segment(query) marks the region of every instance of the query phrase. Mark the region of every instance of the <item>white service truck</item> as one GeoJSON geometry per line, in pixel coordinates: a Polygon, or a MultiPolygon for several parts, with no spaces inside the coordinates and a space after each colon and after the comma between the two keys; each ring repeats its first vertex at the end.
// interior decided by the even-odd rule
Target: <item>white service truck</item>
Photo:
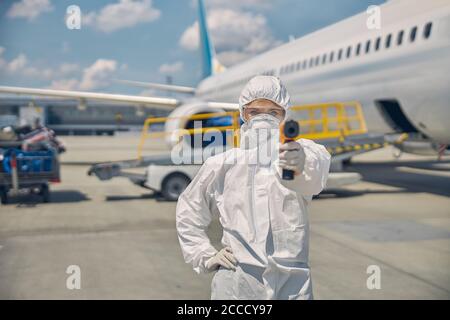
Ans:
{"type": "MultiPolygon", "coordinates": [[[[154,162],[147,166],[144,174],[139,174],[127,172],[125,168],[135,168],[138,164],[133,160],[121,162],[105,163],[94,165],[88,172],[89,175],[95,174],[101,180],[108,180],[116,176],[126,177],[135,184],[154,191],[162,196],[165,200],[172,201],[176,201],[180,195],[194,178],[202,164],[186,165],[177,165],[165,163],[163,157],[154,158],[154,162]]],[[[361,180],[361,174],[354,172],[330,172],[327,183],[326,190],[336,189],[343,186],[355,183],[361,180]]]]}

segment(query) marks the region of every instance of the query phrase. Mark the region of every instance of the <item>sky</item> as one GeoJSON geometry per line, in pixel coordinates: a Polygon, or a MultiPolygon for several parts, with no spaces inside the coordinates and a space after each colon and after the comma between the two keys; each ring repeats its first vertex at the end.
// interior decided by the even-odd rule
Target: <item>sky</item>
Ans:
{"type": "MultiPolygon", "coordinates": [[[[25,86],[29,87],[149,95],[162,94],[151,90],[126,86],[114,80],[119,79],[165,83],[168,75],[176,85],[196,86],[201,79],[201,62],[198,47],[196,0],[69,0],[19,0],[15,1],[1,0],[0,5],[0,85],[25,86]],[[77,5],[81,11],[81,29],[69,29],[66,25],[66,10],[71,5],[77,5]]],[[[284,43],[366,10],[369,5],[381,4],[385,0],[205,0],[208,24],[219,61],[226,66],[230,66],[284,43]]]]}

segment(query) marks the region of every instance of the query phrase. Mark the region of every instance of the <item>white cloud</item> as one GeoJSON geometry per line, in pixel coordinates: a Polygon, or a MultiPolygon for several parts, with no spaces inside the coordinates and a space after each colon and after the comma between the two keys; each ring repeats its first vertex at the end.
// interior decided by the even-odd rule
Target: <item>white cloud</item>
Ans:
{"type": "MultiPolygon", "coordinates": [[[[218,8],[231,8],[235,9],[244,8],[250,8],[259,10],[263,10],[270,9],[272,6],[274,1],[272,0],[214,0],[208,0],[204,2],[207,9],[218,8]]],[[[197,8],[198,0],[191,0],[190,4],[192,8],[197,8]]]]}
{"type": "Polygon", "coordinates": [[[79,66],[76,64],[68,63],[64,63],[60,65],[58,69],[58,73],[63,76],[67,76],[68,75],[73,74],[80,70],[79,66]]]}
{"type": "MultiPolygon", "coordinates": [[[[98,59],[91,65],[83,69],[81,79],[73,77],[69,78],[62,78],[53,80],[48,88],[52,89],[67,90],[94,90],[108,86],[113,78],[118,66],[117,61],[105,59],[98,59]]],[[[66,64],[62,64],[59,69],[60,75],[65,74],[67,75],[75,72],[79,70],[78,65],[66,64]]]]}
{"type": "Polygon", "coordinates": [[[22,76],[29,77],[37,77],[48,80],[58,78],[64,77],[78,73],[80,69],[77,64],[67,63],[63,63],[56,68],[52,68],[40,66],[38,67],[32,65],[31,66],[27,56],[23,53],[21,53],[16,57],[9,61],[3,58],[2,56],[5,51],[5,47],[0,47],[0,70],[10,75],[22,76]]]}
{"type": "Polygon", "coordinates": [[[144,90],[139,93],[140,96],[154,96],[159,94],[160,96],[160,94],[157,90],[149,88],[144,90]]]}
{"type": "Polygon", "coordinates": [[[109,33],[121,29],[135,26],[140,23],[149,22],[153,21],[159,18],[161,12],[152,6],[152,0],[146,0],[136,1],[130,0],[121,0],[117,3],[107,5],[101,9],[99,13],[94,11],[83,15],[81,24],[91,26],[103,32],[109,33]]]}
{"type": "MultiPolygon", "coordinates": [[[[74,78],[60,79],[53,80],[48,88],[52,89],[67,90],[93,90],[105,87],[109,85],[114,77],[113,76],[117,69],[117,61],[105,59],[98,59],[91,65],[84,69],[81,79],[74,78]]],[[[73,73],[74,71],[79,70],[78,66],[70,64],[65,64],[60,66],[59,70],[62,75],[63,71],[67,74],[73,73]]]]}
{"type": "MultiPolygon", "coordinates": [[[[29,78],[37,78],[47,80],[52,80],[49,88],[55,89],[72,90],[92,90],[108,86],[114,77],[114,73],[119,69],[119,65],[116,60],[102,59],[98,59],[91,65],[81,70],[79,65],[72,63],[63,63],[53,68],[39,66],[39,67],[30,64],[26,55],[22,53],[9,61],[3,58],[3,54],[6,48],[0,46],[0,75],[15,76],[23,76],[29,78]]],[[[122,65],[121,68],[126,68],[126,65],[122,65]]]]}
{"type": "Polygon", "coordinates": [[[253,56],[246,52],[233,50],[229,50],[231,51],[224,51],[219,53],[218,56],[220,63],[226,66],[230,66],[239,62],[244,61],[250,58],[251,56],[253,56]]]}
{"type": "Polygon", "coordinates": [[[38,17],[41,14],[45,12],[49,12],[53,10],[53,8],[49,0],[21,0],[21,1],[14,3],[7,12],[7,16],[13,18],[25,18],[31,21],[38,17]]]}
{"type": "Polygon", "coordinates": [[[90,66],[83,70],[83,76],[78,87],[82,90],[91,90],[104,87],[109,84],[113,74],[117,68],[117,63],[115,60],[99,59],[90,66]]]}
{"type": "MultiPolygon", "coordinates": [[[[281,44],[273,36],[267,24],[267,20],[263,15],[227,8],[209,10],[207,21],[211,37],[219,59],[224,65],[230,65],[246,59],[256,54],[267,50],[275,46],[281,44]]],[[[199,47],[198,22],[196,22],[186,29],[179,40],[179,44],[184,48],[188,50],[195,50],[199,47]]]]}
{"type": "Polygon", "coordinates": [[[179,72],[184,69],[182,68],[184,67],[183,62],[179,61],[176,62],[171,64],[162,64],[159,69],[159,72],[163,74],[171,74],[179,72]]]}
{"type": "Polygon", "coordinates": [[[24,69],[28,61],[27,62],[27,58],[25,54],[22,53],[18,55],[18,56],[8,63],[7,68],[8,71],[13,73],[24,69]]]}
{"type": "Polygon", "coordinates": [[[28,77],[37,77],[48,80],[58,78],[64,77],[75,74],[79,72],[79,65],[75,64],[64,63],[55,68],[43,67],[36,68],[38,67],[28,65],[20,70],[18,70],[20,75],[22,74],[28,77]]]}
{"type": "Polygon", "coordinates": [[[238,0],[208,0],[206,3],[207,6],[213,8],[235,8],[233,9],[240,8],[247,8],[251,7],[261,9],[266,9],[270,8],[273,3],[273,0],[244,0],[246,1],[238,0]]]}
{"type": "Polygon", "coordinates": [[[67,79],[53,80],[48,88],[50,89],[63,90],[74,90],[78,89],[79,82],[77,79],[71,78],[73,79],[67,79]]]}

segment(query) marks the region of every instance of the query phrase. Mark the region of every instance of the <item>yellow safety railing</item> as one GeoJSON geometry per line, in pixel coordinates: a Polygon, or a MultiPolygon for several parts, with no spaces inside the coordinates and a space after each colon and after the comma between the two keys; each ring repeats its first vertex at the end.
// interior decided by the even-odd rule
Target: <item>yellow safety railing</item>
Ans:
{"type": "Polygon", "coordinates": [[[362,108],[359,102],[350,101],[352,102],[334,102],[296,106],[291,108],[294,117],[299,123],[301,129],[299,137],[315,140],[336,138],[343,140],[347,136],[367,133],[367,128],[363,113],[362,108]]]}
{"type": "Polygon", "coordinates": [[[149,132],[150,126],[159,123],[164,124],[168,119],[173,120],[179,119],[182,120],[204,120],[212,118],[232,116],[232,125],[228,126],[212,127],[207,127],[186,129],[180,130],[180,136],[187,134],[202,134],[211,131],[218,131],[223,132],[229,130],[233,130],[233,141],[234,145],[238,145],[238,137],[240,125],[239,119],[240,117],[239,112],[233,111],[231,112],[210,113],[202,114],[197,114],[188,116],[172,117],[168,117],[148,118],[145,120],[138,149],[138,159],[142,159],[142,154],[145,142],[149,137],[158,138],[165,138],[165,136],[174,133],[163,131],[149,132]]]}
{"type": "MultiPolygon", "coordinates": [[[[299,137],[313,140],[330,139],[338,139],[342,141],[348,136],[352,135],[363,134],[367,132],[367,128],[360,103],[351,101],[353,102],[335,102],[294,106],[291,108],[292,118],[298,121],[301,129],[299,137]]],[[[158,138],[162,138],[174,132],[161,131],[149,132],[151,126],[157,124],[163,124],[168,120],[204,120],[212,118],[228,117],[231,116],[232,120],[231,125],[225,126],[184,129],[180,131],[180,137],[187,134],[192,135],[205,133],[209,131],[218,131],[223,132],[231,130],[233,134],[233,142],[234,146],[239,146],[239,140],[240,116],[238,111],[227,112],[198,114],[188,116],[149,118],[145,120],[138,149],[138,159],[142,159],[142,154],[145,142],[149,137],[158,138]]]]}

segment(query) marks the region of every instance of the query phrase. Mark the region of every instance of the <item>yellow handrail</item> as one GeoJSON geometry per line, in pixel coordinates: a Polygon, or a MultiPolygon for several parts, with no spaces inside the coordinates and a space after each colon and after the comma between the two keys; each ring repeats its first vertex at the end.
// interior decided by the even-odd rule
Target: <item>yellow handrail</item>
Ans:
{"type": "MultiPolygon", "coordinates": [[[[298,121],[301,129],[300,134],[297,138],[305,138],[313,140],[330,139],[338,139],[342,142],[347,136],[367,133],[367,128],[363,113],[362,108],[359,102],[352,101],[348,102],[333,102],[295,106],[290,109],[294,119],[298,121]],[[298,113],[307,113],[306,119],[302,118],[298,119],[294,116],[298,113]],[[354,115],[349,115],[347,111],[354,109],[354,115]],[[336,116],[329,116],[334,109],[336,116]],[[320,116],[315,117],[316,113],[320,116]]],[[[150,126],[159,123],[164,123],[168,120],[184,119],[187,120],[201,120],[213,118],[231,116],[233,124],[225,126],[194,128],[181,130],[180,137],[184,135],[202,134],[213,130],[221,132],[225,132],[229,130],[233,131],[233,142],[234,146],[239,146],[240,116],[238,111],[225,112],[200,114],[173,117],[148,118],[145,120],[138,149],[138,159],[142,159],[142,153],[145,142],[150,136],[155,137],[164,137],[168,134],[173,134],[173,132],[158,131],[149,133],[150,126]]]]}

